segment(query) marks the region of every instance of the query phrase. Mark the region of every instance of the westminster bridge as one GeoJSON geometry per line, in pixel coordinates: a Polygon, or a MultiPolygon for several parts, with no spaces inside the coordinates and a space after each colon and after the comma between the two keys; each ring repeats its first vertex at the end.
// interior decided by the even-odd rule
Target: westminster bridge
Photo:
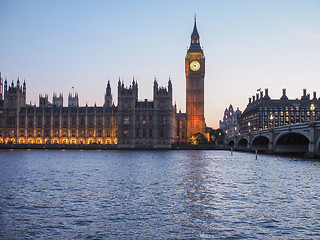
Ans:
{"type": "Polygon", "coordinates": [[[298,124],[288,125],[277,127],[273,127],[266,129],[248,132],[226,138],[225,139],[225,144],[228,148],[236,150],[251,151],[261,151],[271,153],[305,153],[306,156],[315,157],[320,157],[320,121],[314,121],[312,122],[298,124]]]}

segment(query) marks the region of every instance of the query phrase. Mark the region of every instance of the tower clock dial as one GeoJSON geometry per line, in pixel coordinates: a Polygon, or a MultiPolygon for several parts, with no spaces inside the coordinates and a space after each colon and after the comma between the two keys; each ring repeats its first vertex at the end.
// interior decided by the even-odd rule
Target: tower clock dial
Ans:
{"type": "Polygon", "coordinates": [[[200,63],[197,61],[192,61],[190,64],[190,69],[193,71],[198,71],[200,68],[200,63]]]}

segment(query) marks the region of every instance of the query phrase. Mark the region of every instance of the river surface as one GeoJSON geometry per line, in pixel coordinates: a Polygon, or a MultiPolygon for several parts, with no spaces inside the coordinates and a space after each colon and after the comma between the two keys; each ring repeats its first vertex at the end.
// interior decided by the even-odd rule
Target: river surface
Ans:
{"type": "Polygon", "coordinates": [[[229,151],[108,151],[10,150],[0,150],[0,239],[320,239],[320,162],[301,159],[262,155],[256,160],[254,154],[234,152],[232,157],[229,151]]]}

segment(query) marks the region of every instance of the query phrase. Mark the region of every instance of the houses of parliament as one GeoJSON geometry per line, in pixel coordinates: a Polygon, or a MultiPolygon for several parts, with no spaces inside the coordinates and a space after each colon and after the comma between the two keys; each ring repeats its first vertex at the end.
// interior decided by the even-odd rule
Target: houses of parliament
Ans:
{"type": "Polygon", "coordinates": [[[47,95],[39,95],[39,106],[26,104],[27,90],[26,82],[15,81],[10,83],[0,75],[0,144],[10,144],[73,145],[86,145],[90,144],[115,145],[119,148],[139,148],[170,149],[173,144],[187,144],[192,136],[199,133],[205,134],[204,105],[204,90],[205,60],[203,51],[200,45],[200,38],[198,33],[195,18],[191,41],[185,59],[186,89],[186,113],[177,112],[177,107],[172,105],[172,83],[170,78],[166,87],[158,86],[157,80],[154,78],[153,91],[153,101],[139,101],[138,94],[138,83],[133,79],[130,86],[126,86],[119,79],[118,86],[118,105],[114,105],[109,80],[107,84],[103,106],[79,106],[79,97],[77,93],[69,94],[67,105],[65,107],[63,95],[54,94],[50,103],[47,95]]]}

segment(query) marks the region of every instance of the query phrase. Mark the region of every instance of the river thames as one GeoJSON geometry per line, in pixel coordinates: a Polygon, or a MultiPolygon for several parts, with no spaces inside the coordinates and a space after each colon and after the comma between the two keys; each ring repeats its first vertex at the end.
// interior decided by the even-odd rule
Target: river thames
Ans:
{"type": "Polygon", "coordinates": [[[0,239],[320,239],[320,162],[302,159],[264,155],[259,155],[257,161],[254,154],[234,152],[232,157],[229,151],[88,151],[0,150],[0,239]]]}

